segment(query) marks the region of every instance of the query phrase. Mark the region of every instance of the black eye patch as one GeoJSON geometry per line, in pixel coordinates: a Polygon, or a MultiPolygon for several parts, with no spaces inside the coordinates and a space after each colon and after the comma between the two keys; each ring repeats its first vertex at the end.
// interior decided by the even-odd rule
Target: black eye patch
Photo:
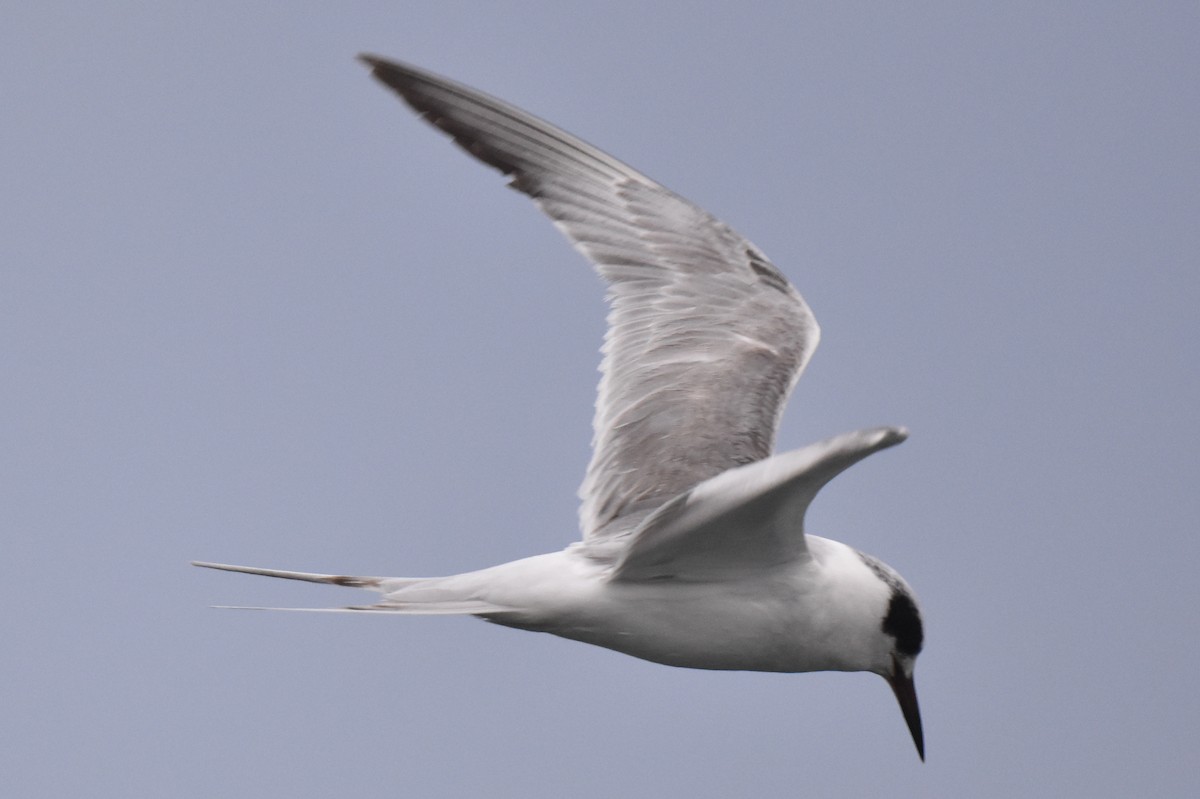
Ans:
{"type": "Polygon", "coordinates": [[[887,613],[882,624],[882,631],[896,639],[896,649],[905,655],[915,656],[921,651],[923,644],[923,627],[919,612],[911,597],[905,592],[893,591],[887,613]]]}

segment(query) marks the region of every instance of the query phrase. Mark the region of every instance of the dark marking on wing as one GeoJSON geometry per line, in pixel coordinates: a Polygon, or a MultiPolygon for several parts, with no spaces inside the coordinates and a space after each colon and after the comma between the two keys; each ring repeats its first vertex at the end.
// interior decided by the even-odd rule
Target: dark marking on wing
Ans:
{"type": "Polygon", "coordinates": [[[786,278],[761,254],[748,247],[745,252],[749,260],[749,266],[757,274],[764,284],[785,294],[790,294],[790,285],[786,278]]]}

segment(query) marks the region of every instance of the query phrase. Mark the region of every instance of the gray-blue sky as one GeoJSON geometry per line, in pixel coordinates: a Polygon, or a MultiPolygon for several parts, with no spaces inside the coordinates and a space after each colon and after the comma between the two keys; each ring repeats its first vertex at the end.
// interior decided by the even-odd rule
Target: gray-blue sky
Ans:
{"type": "Polygon", "coordinates": [[[3,529],[0,771],[13,795],[234,797],[398,792],[424,796],[809,795],[1180,795],[1195,790],[1200,693],[1196,689],[1197,460],[1200,142],[1200,13],[1194,3],[908,4],[380,3],[168,6],[41,3],[6,10],[0,32],[0,193],[1,523],[3,529]],[[414,118],[352,59],[362,49],[411,61],[493,92],[567,127],[716,213],[761,246],[806,295],[825,338],[783,421],[781,449],[865,425],[907,424],[913,438],[837,479],[814,505],[810,528],[882,557],[906,575],[925,604],[929,645],[917,668],[930,760],[920,765],[885,682],[869,675],[756,675],[676,671],[574,643],[463,620],[217,612],[208,603],[341,604],[354,593],[189,569],[190,558],[347,573],[441,574],[558,548],[575,537],[575,491],[586,463],[603,312],[601,283],[533,207],[414,118]]]}

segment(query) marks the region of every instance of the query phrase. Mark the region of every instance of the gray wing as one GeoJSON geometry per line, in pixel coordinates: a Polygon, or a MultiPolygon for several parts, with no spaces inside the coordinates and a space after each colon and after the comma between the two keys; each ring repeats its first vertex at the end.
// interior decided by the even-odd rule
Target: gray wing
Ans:
{"type": "Polygon", "coordinates": [[[376,77],[469,153],[511,177],[511,186],[530,196],[592,263],[609,285],[610,310],[594,424],[593,456],[580,492],[584,541],[592,543],[630,531],[657,506],[725,470],[765,458],[771,453],[779,417],[791,389],[817,345],[819,330],[811,311],[787,280],[756,247],[716,218],[621,162],[556,127],[495,98],[422,70],[370,56],[361,56],[376,77]]]}
{"type": "Polygon", "coordinates": [[[644,581],[665,579],[700,580],[724,580],[736,575],[757,575],[807,556],[809,539],[802,531],[809,504],[830,480],[868,455],[904,441],[908,432],[902,428],[878,428],[848,433],[799,449],[726,471],[665,502],[638,527],[618,556],[612,575],[615,580],[644,581]]]}

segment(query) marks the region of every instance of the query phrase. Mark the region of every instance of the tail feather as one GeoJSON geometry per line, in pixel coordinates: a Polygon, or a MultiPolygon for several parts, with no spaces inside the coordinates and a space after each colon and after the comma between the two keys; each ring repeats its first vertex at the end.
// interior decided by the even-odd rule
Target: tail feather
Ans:
{"type": "Polygon", "coordinates": [[[197,561],[192,561],[192,565],[204,568],[296,580],[358,588],[379,590],[385,578],[322,574],[270,569],[197,561]]]}
{"type": "Polygon", "coordinates": [[[239,606],[214,606],[220,608],[233,609],[314,612],[354,612],[371,611],[396,614],[417,615],[483,615],[509,612],[514,609],[470,596],[464,596],[465,591],[448,584],[452,578],[408,578],[349,576],[279,570],[199,561],[193,561],[192,565],[211,569],[371,590],[385,595],[383,600],[375,604],[325,608],[302,608],[239,606]]]}
{"type": "Polygon", "coordinates": [[[401,603],[385,601],[377,604],[336,607],[283,607],[216,605],[211,607],[219,609],[305,612],[344,613],[370,611],[403,615],[475,615],[501,613],[510,610],[493,604],[479,601],[423,603],[401,603]]]}

